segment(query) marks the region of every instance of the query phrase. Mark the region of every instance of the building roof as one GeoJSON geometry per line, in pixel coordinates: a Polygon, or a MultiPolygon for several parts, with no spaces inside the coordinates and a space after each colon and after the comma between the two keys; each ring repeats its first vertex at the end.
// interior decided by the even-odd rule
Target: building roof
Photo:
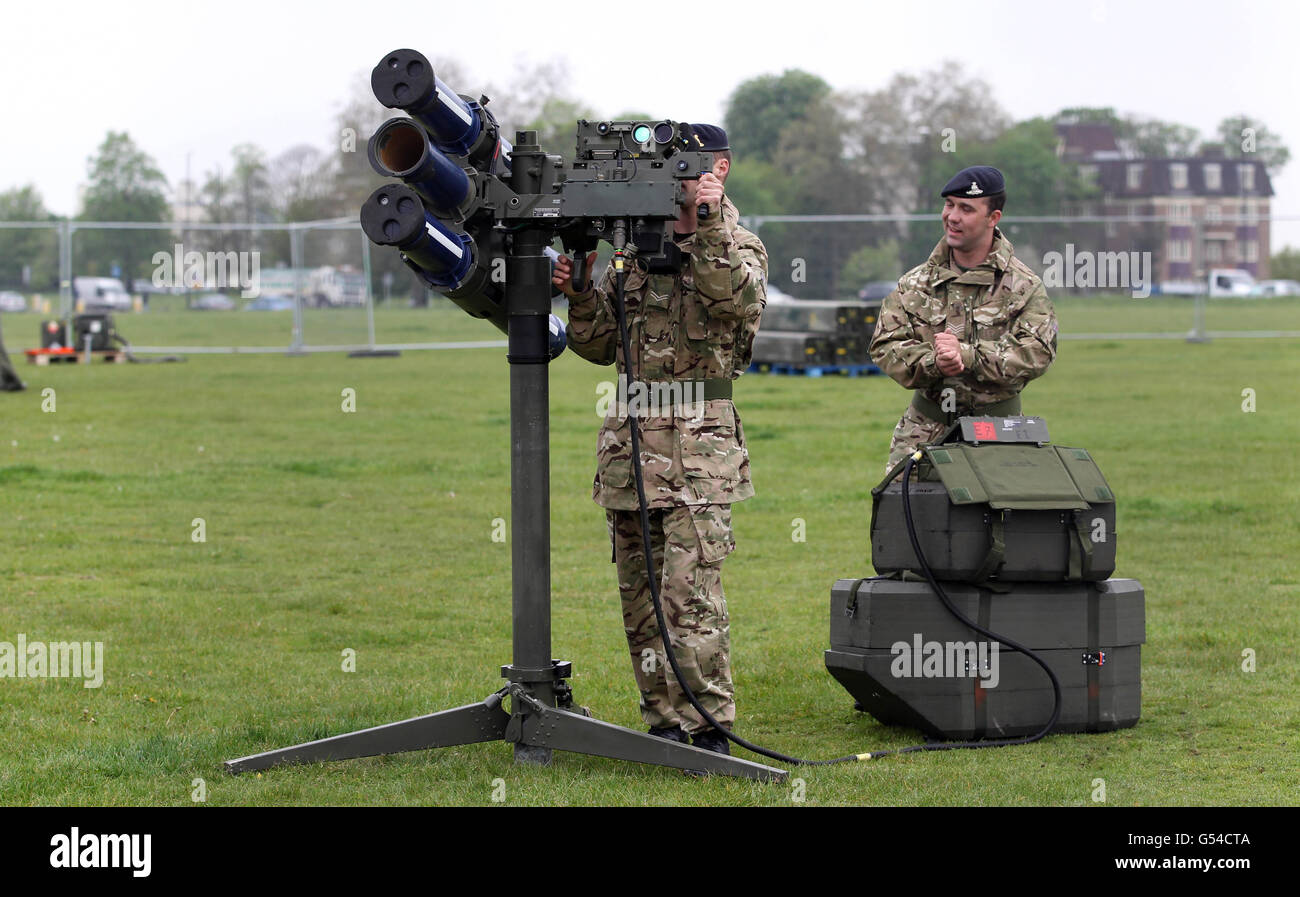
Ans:
{"type": "Polygon", "coordinates": [[[1062,143],[1061,155],[1072,159],[1113,158],[1119,151],[1113,132],[1109,125],[1102,123],[1078,123],[1080,124],[1057,125],[1056,132],[1062,143]]]}
{"type": "Polygon", "coordinates": [[[1096,182],[1106,196],[1117,198],[1136,198],[1164,196],[1266,198],[1275,195],[1267,170],[1261,161],[1237,159],[1196,157],[1162,159],[1094,159],[1080,164],[1095,166],[1098,172],[1096,182]],[[1171,165],[1185,165],[1187,169],[1187,186],[1176,190],[1171,183],[1171,165]],[[1205,168],[1216,164],[1220,172],[1219,189],[1208,189],[1205,168]],[[1254,168],[1254,188],[1248,191],[1243,189],[1242,167],[1254,168]],[[1129,166],[1140,166],[1141,178],[1137,189],[1129,188],[1129,166]]]}

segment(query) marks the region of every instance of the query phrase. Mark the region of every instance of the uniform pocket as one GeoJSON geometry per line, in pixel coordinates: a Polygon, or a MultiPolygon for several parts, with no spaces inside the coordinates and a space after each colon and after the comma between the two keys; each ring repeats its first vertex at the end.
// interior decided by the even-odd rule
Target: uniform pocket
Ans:
{"type": "Polygon", "coordinates": [[[705,413],[697,419],[677,419],[676,424],[680,445],[681,467],[694,499],[703,503],[729,503],[742,477],[742,470],[746,459],[738,439],[734,414],[730,402],[710,402],[705,413]]]}
{"type": "Polygon", "coordinates": [[[711,565],[720,564],[735,548],[734,536],[731,524],[731,507],[727,504],[692,505],[689,509],[699,542],[699,551],[702,564],[711,565]]]}
{"type": "Polygon", "coordinates": [[[631,443],[629,431],[629,420],[626,416],[620,417],[607,416],[598,434],[597,461],[597,472],[596,477],[599,484],[610,487],[619,488],[627,487],[632,481],[631,452],[631,443]]]}

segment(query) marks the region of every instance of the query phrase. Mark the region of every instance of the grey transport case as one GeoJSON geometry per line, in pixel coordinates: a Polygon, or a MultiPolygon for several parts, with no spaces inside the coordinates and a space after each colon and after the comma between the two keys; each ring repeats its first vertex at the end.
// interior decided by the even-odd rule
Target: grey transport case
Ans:
{"type": "MultiPolygon", "coordinates": [[[[951,615],[926,582],[874,578],[838,580],[831,590],[830,650],[825,653],[826,668],[856,700],[856,706],[885,724],[913,727],[938,740],[970,740],[1031,735],[1046,725],[1053,708],[1053,688],[1044,670],[1027,657],[993,645],[951,615]]],[[[1133,726],[1141,716],[1140,655],[1145,638],[1144,592],[1138,582],[1128,578],[1092,583],[1016,583],[998,591],[957,583],[942,584],[956,608],[985,628],[1025,645],[1039,654],[1058,676],[1062,690],[1062,712],[1054,732],[1098,732],[1133,726]]]]}

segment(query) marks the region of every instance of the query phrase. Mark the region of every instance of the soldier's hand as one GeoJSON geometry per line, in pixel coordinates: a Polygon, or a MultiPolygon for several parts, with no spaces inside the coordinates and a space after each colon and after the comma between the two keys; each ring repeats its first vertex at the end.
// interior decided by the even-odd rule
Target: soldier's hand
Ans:
{"type": "Polygon", "coordinates": [[[701,205],[708,204],[711,216],[720,211],[724,190],[722,182],[711,172],[704,172],[700,177],[695,196],[695,210],[697,214],[701,205]]]}
{"type": "MultiPolygon", "coordinates": [[[[583,294],[589,284],[585,284],[583,291],[575,290],[572,282],[573,266],[568,256],[561,254],[555,262],[552,279],[552,284],[571,299],[576,298],[583,294]]],[[[592,278],[592,269],[597,253],[593,251],[587,255],[586,265],[588,280],[592,278]]]]}
{"type": "Polygon", "coordinates": [[[936,365],[944,376],[954,376],[964,371],[964,364],[961,358],[960,342],[955,335],[945,331],[935,335],[935,355],[936,365]]]}

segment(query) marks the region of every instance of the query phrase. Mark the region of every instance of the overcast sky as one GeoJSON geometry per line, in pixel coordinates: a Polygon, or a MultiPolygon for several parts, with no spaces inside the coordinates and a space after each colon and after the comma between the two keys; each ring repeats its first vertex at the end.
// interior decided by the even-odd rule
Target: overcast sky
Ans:
{"type": "MultiPolygon", "coordinates": [[[[34,182],[53,213],[76,214],[77,186],[86,180],[86,161],[109,129],[124,130],[157,161],[173,186],[185,176],[187,156],[195,179],[219,164],[228,171],[230,147],[251,141],[273,156],[297,143],[337,147],[332,119],[356,82],[389,49],[410,46],[432,57],[454,57],[477,83],[450,85],[465,94],[508,81],[517,61],[564,60],[571,76],[569,92],[608,117],[633,107],[670,119],[718,120],[730,91],[746,78],[794,67],[814,72],[837,89],[878,89],[899,71],[921,72],[953,57],[993,86],[996,99],[1018,120],[1073,106],[1104,106],[1192,125],[1209,137],[1224,116],[1244,111],[1281,135],[1296,157],[1275,182],[1274,214],[1300,216],[1300,110],[1294,66],[1300,21],[1297,4],[1284,2],[1072,2],[887,3],[757,2],[662,3],[608,2],[481,2],[459,6],[443,0],[404,3],[266,2],[179,3],[147,1],[122,4],[63,2],[7,4],[0,22],[0,66],[6,139],[0,142],[0,190],[34,182]]],[[[1300,245],[1300,222],[1274,227],[1274,245],[1300,245]]]]}

